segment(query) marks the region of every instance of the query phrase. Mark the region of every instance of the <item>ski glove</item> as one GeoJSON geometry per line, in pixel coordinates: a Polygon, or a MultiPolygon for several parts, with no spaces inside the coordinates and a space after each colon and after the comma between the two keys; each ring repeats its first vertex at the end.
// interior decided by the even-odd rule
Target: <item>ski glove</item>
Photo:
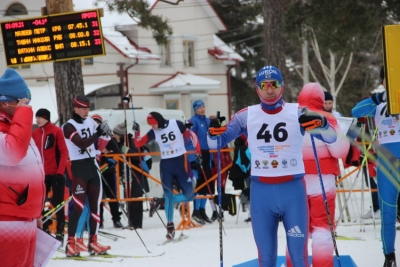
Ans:
{"type": "Polygon", "coordinates": [[[371,94],[371,98],[376,105],[378,105],[383,102],[386,102],[386,92],[387,91],[383,92],[371,94]]]}
{"type": "Polygon", "coordinates": [[[98,136],[109,136],[111,132],[111,130],[107,123],[103,122],[103,123],[99,125],[96,129],[96,132],[98,136]]]}
{"type": "Polygon", "coordinates": [[[140,130],[140,125],[138,123],[134,122],[133,123],[132,130],[135,132],[139,132],[140,130]]]}
{"type": "Polygon", "coordinates": [[[202,156],[200,154],[196,154],[195,156],[199,165],[202,166],[202,156]]]}
{"type": "Polygon", "coordinates": [[[192,170],[197,170],[197,165],[196,161],[191,161],[190,164],[192,170]]]}
{"type": "Polygon", "coordinates": [[[319,128],[323,128],[326,126],[327,122],[326,118],[320,114],[316,112],[313,112],[305,108],[304,113],[300,116],[298,120],[302,127],[307,131],[314,130],[312,129],[319,128]]]}
{"type": "Polygon", "coordinates": [[[184,125],[187,129],[191,129],[191,128],[193,125],[194,124],[190,122],[192,121],[186,120],[184,124],[184,125]]]}
{"type": "Polygon", "coordinates": [[[221,134],[225,132],[226,131],[226,127],[221,127],[221,124],[224,120],[225,122],[225,117],[220,117],[218,118],[217,118],[210,120],[209,131],[210,136],[213,136],[221,134]]]}

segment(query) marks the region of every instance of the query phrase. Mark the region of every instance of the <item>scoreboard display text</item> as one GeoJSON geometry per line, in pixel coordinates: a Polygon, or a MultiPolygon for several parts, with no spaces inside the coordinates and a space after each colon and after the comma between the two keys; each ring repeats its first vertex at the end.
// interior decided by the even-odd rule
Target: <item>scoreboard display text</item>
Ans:
{"type": "Polygon", "coordinates": [[[27,64],[50,62],[105,55],[104,43],[102,34],[100,18],[98,10],[87,10],[87,11],[57,14],[15,21],[9,21],[1,22],[1,27],[7,66],[13,66],[27,64]]]}

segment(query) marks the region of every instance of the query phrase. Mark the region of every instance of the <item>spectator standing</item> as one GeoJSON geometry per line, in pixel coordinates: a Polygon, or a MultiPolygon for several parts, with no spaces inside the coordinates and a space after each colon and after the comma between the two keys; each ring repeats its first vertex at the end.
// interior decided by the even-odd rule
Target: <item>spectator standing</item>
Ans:
{"type": "Polygon", "coordinates": [[[45,196],[44,173],[43,163],[38,150],[31,136],[32,128],[33,111],[29,104],[31,97],[30,90],[22,77],[13,69],[6,69],[5,73],[0,78],[0,189],[1,193],[0,204],[0,252],[1,266],[8,267],[14,266],[29,267],[33,266],[36,243],[37,227],[42,227],[41,216],[45,196]]]}
{"type": "MultiPolygon", "coordinates": [[[[383,245],[383,251],[385,258],[384,267],[396,267],[395,246],[396,230],[397,200],[399,192],[397,185],[390,180],[393,179],[399,183],[399,174],[400,144],[400,135],[396,134],[390,134],[390,130],[397,134],[400,130],[399,119],[398,115],[390,115],[387,113],[386,92],[374,93],[368,98],[361,101],[352,109],[352,115],[357,118],[366,116],[370,117],[374,117],[376,127],[380,127],[376,139],[379,145],[376,150],[377,156],[377,182],[379,201],[379,205],[381,212],[381,237],[383,245]],[[389,173],[396,173],[393,176],[389,173]]],[[[384,68],[381,68],[380,76],[383,86],[386,87],[384,68]]]]}
{"type": "Polygon", "coordinates": [[[90,233],[88,247],[89,254],[97,254],[105,253],[111,246],[103,246],[97,242],[97,233],[100,220],[99,211],[99,207],[102,197],[102,188],[101,175],[96,160],[97,150],[93,144],[102,136],[107,136],[111,130],[105,122],[99,125],[92,119],[87,117],[90,110],[90,103],[86,96],[82,95],[76,95],[73,102],[74,110],[72,117],[62,127],[68,149],[71,162],[72,182],[71,188],[73,199],[73,210],[69,219],[68,234],[67,244],[65,250],[66,256],[75,256],[80,255],[79,250],[76,248],[75,235],[79,218],[81,214],[87,197],[90,209],[90,233]]]}
{"type": "Polygon", "coordinates": [[[333,97],[331,93],[327,91],[324,91],[324,99],[323,110],[327,112],[331,113],[336,117],[342,117],[342,114],[341,114],[335,110],[333,110],[333,97]]]}
{"type": "MultiPolygon", "coordinates": [[[[120,173],[126,172],[127,176],[130,175],[130,191],[128,196],[132,198],[137,198],[143,196],[144,192],[149,193],[149,185],[146,177],[140,172],[124,164],[120,164],[121,170],[123,170],[120,173]]],[[[115,127],[113,129],[113,138],[117,141],[112,143],[119,145],[117,149],[114,148],[115,153],[131,154],[140,152],[139,151],[128,138],[128,142],[125,142],[126,128],[124,123],[120,123],[115,127]],[[126,146],[127,143],[130,146],[126,146]]],[[[143,201],[132,201],[128,203],[129,226],[135,229],[141,229],[143,226],[143,201]]],[[[141,163],[146,165],[143,169],[149,171],[145,162],[137,156],[130,156],[126,158],[129,163],[141,169],[141,163]]]]}
{"type": "MultiPolygon", "coordinates": [[[[183,137],[190,138],[190,133],[182,122],[172,119],[167,121],[159,112],[150,112],[147,118],[147,122],[152,128],[146,135],[140,137],[140,129],[138,124],[134,123],[133,128],[135,135],[134,142],[136,147],[141,147],[152,140],[156,140],[160,148],[161,153],[160,170],[160,174],[165,200],[165,210],[167,221],[167,233],[166,238],[170,240],[174,239],[175,233],[175,229],[173,219],[174,208],[173,203],[188,202],[194,200],[194,194],[193,183],[185,169],[185,160],[184,155],[186,151],[183,137]],[[183,193],[173,194],[173,185],[174,179],[183,193]]],[[[152,215],[159,207],[164,200],[156,197],[150,204],[150,215],[152,215]]]]}
{"type": "MultiPolygon", "coordinates": [[[[277,232],[279,220],[282,219],[287,235],[287,242],[290,257],[294,266],[299,267],[308,267],[308,239],[309,219],[307,197],[304,179],[304,165],[302,159],[302,142],[305,130],[312,131],[315,137],[329,143],[336,141],[336,133],[324,116],[314,112],[300,109],[297,103],[286,103],[282,97],[284,86],[281,72],[275,66],[266,66],[257,72],[255,83],[261,104],[250,106],[236,113],[225,129],[219,129],[221,142],[220,147],[224,146],[242,134],[246,135],[251,156],[251,213],[253,234],[258,250],[259,266],[264,267],[276,266],[277,256],[277,232]]],[[[217,140],[210,130],[210,136],[208,140],[209,147],[214,150],[217,146],[217,140]]],[[[225,118],[211,120],[210,129],[219,128],[221,123],[225,118]]]]}
{"type": "MultiPolygon", "coordinates": [[[[104,149],[99,148],[97,149],[101,149],[101,155],[99,156],[100,166],[107,163],[107,168],[102,174],[105,181],[102,179],[103,192],[106,198],[115,199],[116,193],[116,173],[115,169],[116,165],[116,161],[112,158],[103,156],[106,154],[113,153],[118,153],[113,140],[110,140],[104,149]]],[[[114,228],[122,228],[124,227],[121,222],[121,216],[122,214],[119,210],[119,204],[116,202],[109,202],[108,204],[110,208],[114,228]]],[[[95,114],[90,117],[100,126],[103,121],[102,116],[95,114]]],[[[102,228],[104,222],[103,219],[103,211],[104,213],[103,203],[100,203],[100,215],[101,219],[100,228],[102,228]]]]}
{"type": "MultiPolygon", "coordinates": [[[[48,195],[51,189],[52,192],[51,203],[54,208],[64,200],[65,180],[65,171],[68,154],[68,150],[64,138],[62,130],[58,127],[52,124],[50,120],[50,111],[46,109],[39,109],[36,113],[36,120],[38,127],[33,131],[32,136],[38,148],[44,164],[45,175],[46,195],[48,195]]],[[[64,209],[60,209],[56,214],[57,221],[56,234],[56,239],[60,241],[62,245],[64,241],[64,236],[65,214],[64,209]]],[[[45,229],[49,225],[44,225],[45,229]]],[[[48,230],[48,228],[43,230],[48,230]]]]}
{"type": "MultiPolygon", "coordinates": [[[[315,148],[313,148],[310,137],[310,134],[306,132],[303,141],[303,160],[305,168],[305,174],[304,179],[306,183],[306,187],[308,199],[310,219],[310,236],[312,239],[312,266],[325,267],[334,267],[333,253],[334,249],[331,232],[320,181],[319,174],[316,164],[316,160],[314,156],[314,149],[316,149],[323,183],[331,219],[331,223],[334,225],[336,192],[335,177],[340,174],[338,159],[345,157],[350,147],[350,143],[346,136],[342,132],[333,114],[323,111],[324,99],[324,95],[322,87],[317,83],[307,83],[302,89],[298,97],[298,102],[300,107],[306,107],[310,110],[318,113],[328,119],[330,125],[337,131],[337,140],[333,143],[327,144],[319,140],[315,140],[315,148]]],[[[287,267],[291,266],[290,257],[287,257],[287,267]]],[[[332,225],[333,229],[336,226],[332,225]]]]}
{"type": "MultiPolygon", "coordinates": [[[[196,135],[200,144],[201,153],[202,159],[202,169],[199,164],[196,160],[195,164],[191,164],[192,170],[196,171],[195,176],[197,173],[197,186],[201,185],[211,178],[212,173],[211,170],[212,159],[211,159],[209,150],[207,142],[207,134],[210,120],[205,114],[206,111],[204,102],[201,100],[197,100],[193,102],[192,106],[195,113],[193,117],[189,120],[192,125],[191,129],[196,135]]],[[[212,223],[212,220],[207,215],[205,211],[206,203],[208,198],[203,198],[199,199],[195,199],[192,217],[196,222],[200,223],[205,222],[212,223]]],[[[214,194],[215,190],[214,182],[211,182],[206,186],[197,191],[197,195],[203,196],[210,195],[210,189],[212,194],[214,194]]],[[[214,203],[212,199],[210,199],[210,204],[213,212],[216,212],[216,208],[214,203]]]]}

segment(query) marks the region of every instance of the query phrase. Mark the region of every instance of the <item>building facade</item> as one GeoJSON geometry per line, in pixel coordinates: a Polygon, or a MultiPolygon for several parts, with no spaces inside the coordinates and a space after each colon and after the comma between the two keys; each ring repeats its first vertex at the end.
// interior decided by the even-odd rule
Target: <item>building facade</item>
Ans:
{"type": "MultiPolygon", "coordinates": [[[[187,119],[193,115],[192,102],[201,98],[207,106],[207,115],[212,115],[219,110],[223,116],[229,114],[230,104],[230,70],[243,58],[217,37],[216,33],[227,30],[225,26],[207,0],[187,0],[174,5],[155,0],[148,0],[151,13],[166,18],[174,32],[168,39],[168,44],[158,45],[152,36],[152,32],[141,27],[139,23],[127,15],[104,9],[104,15],[101,19],[106,55],[97,57],[82,59],[82,69],[84,81],[85,94],[89,96],[95,109],[106,108],[118,108],[121,101],[121,96],[130,92],[135,107],[174,109],[182,109],[187,119]]],[[[57,109],[54,85],[53,63],[25,65],[15,67],[26,80],[32,91],[33,98],[31,103],[34,109],[46,107],[56,116],[57,109]]],[[[5,0],[0,3],[3,12],[0,16],[0,21],[15,20],[41,16],[41,7],[46,5],[44,0],[27,0],[13,1],[5,0]]],[[[74,0],[74,11],[96,8],[93,0],[74,0]]],[[[7,67],[4,52],[0,50],[0,72],[3,73],[7,67]]],[[[1,38],[0,48],[4,48],[1,38]]]]}

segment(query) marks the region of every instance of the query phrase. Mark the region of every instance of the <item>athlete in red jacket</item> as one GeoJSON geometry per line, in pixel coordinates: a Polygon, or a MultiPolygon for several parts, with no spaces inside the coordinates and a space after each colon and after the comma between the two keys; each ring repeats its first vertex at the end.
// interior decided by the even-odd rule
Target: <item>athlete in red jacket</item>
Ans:
{"type": "MultiPolygon", "coordinates": [[[[346,156],[350,146],[349,140],[342,132],[333,114],[323,111],[324,99],[324,92],[321,86],[317,83],[307,83],[302,89],[298,97],[298,102],[301,107],[306,107],[310,110],[321,114],[328,120],[330,124],[337,132],[337,138],[335,142],[328,144],[316,139],[314,140],[320,166],[321,175],[328,203],[332,224],[335,217],[335,201],[336,195],[335,176],[340,174],[338,159],[346,156]]],[[[322,191],[310,136],[307,132],[303,140],[303,160],[305,168],[305,176],[306,188],[308,199],[310,219],[310,234],[312,238],[312,266],[325,267],[334,267],[333,256],[333,252],[334,248],[323,197],[322,191]]],[[[286,266],[293,266],[290,262],[286,266]]],[[[291,257],[286,258],[289,261],[291,257]]]]}
{"type": "Polygon", "coordinates": [[[32,267],[34,263],[34,257],[36,245],[36,236],[37,226],[41,226],[40,218],[44,200],[44,169],[38,150],[31,136],[33,112],[29,104],[30,92],[23,78],[14,69],[7,69],[0,79],[0,258],[2,267],[32,267]]]}
{"type": "MultiPolygon", "coordinates": [[[[32,136],[38,148],[44,164],[45,174],[46,195],[52,190],[51,204],[55,207],[62,202],[64,197],[65,181],[64,173],[68,156],[68,151],[63,134],[61,129],[50,122],[50,112],[46,109],[39,109],[36,113],[36,120],[38,128],[33,131],[32,136]]],[[[63,245],[64,237],[64,230],[65,218],[64,209],[60,209],[57,213],[57,226],[56,237],[63,245]]],[[[44,230],[48,231],[48,225],[44,225],[44,230]]]]}

